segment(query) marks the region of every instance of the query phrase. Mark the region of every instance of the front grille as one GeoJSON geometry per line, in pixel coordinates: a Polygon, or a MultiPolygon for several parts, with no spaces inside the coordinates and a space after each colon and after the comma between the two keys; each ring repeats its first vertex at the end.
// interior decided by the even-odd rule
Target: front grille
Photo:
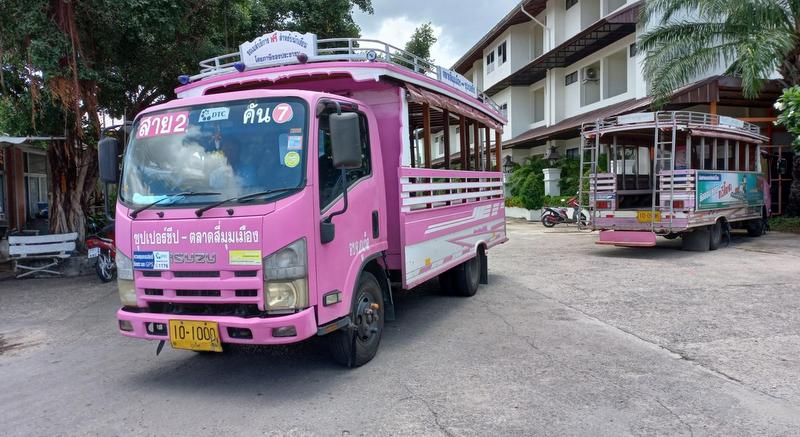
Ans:
{"type": "Polygon", "coordinates": [[[198,304],[158,302],[150,302],[148,311],[153,313],[183,315],[202,315],[225,316],[252,317],[267,316],[266,312],[259,311],[257,304],[198,304]]]}
{"type": "Polygon", "coordinates": [[[246,290],[236,290],[235,293],[236,297],[256,297],[258,294],[258,290],[253,289],[250,289],[246,290]]]}
{"type": "Polygon", "coordinates": [[[176,290],[175,292],[176,296],[181,297],[220,297],[220,290],[176,290]]]}
{"type": "Polygon", "coordinates": [[[163,296],[163,290],[159,289],[155,289],[149,288],[144,290],[145,295],[156,296],[163,296]]]}
{"type": "Polygon", "coordinates": [[[144,277],[161,277],[161,271],[145,270],[141,272],[144,277]]]}
{"type": "Polygon", "coordinates": [[[235,277],[256,277],[258,272],[257,270],[243,270],[241,271],[235,271],[234,273],[235,277]]]}
{"type": "Polygon", "coordinates": [[[174,271],[173,273],[175,278],[216,278],[220,277],[220,271],[174,271]]]}

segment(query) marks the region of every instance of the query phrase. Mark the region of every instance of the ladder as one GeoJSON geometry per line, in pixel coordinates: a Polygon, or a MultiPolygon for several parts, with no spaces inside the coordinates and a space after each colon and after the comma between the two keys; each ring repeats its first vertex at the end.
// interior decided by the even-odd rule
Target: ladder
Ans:
{"type": "Polygon", "coordinates": [[[677,130],[677,121],[674,112],[657,112],[654,117],[655,122],[654,135],[654,150],[653,169],[651,177],[652,195],[651,216],[651,231],[655,231],[656,219],[656,210],[662,213],[666,212],[664,207],[660,206],[661,198],[660,193],[669,192],[668,208],[669,216],[669,231],[672,232],[674,209],[673,201],[674,197],[675,167],[676,140],[677,130]],[[670,170],[672,179],[668,190],[662,190],[660,186],[661,179],[659,172],[668,168],[670,170]],[[669,150],[669,155],[666,154],[667,150],[669,150]]]}
{"type": "MultiPolygon", "coordinates": [[[[584,208],[584,185],[588,192],[586,209],[589,213],[588,222],[592,227],[596,223],[597,213],[597,209],[594,202],[596,194],[598,165],[600,142],[600,129],[601,123],[598,119],[594,124],[594,137],[590,138],[587,134],[588,129],[584,129],[580,145],[579,189],[578,198],[581,210],[584,208]]],[[[579,219],[578,223],[579,229],[582,229],[582,224],[579,219]]]]}

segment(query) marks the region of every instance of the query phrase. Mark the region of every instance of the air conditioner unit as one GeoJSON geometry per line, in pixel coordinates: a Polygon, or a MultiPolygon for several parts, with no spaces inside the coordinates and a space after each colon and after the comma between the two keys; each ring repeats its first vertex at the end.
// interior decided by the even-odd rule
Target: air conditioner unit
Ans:
{"type": "Polygon", "coordinates": [[[598,72],[596,68],[594,67],[586,67],[583,71],[583,82],[589,82],[589,81],[593,82],[598,81],[598,72]]]}

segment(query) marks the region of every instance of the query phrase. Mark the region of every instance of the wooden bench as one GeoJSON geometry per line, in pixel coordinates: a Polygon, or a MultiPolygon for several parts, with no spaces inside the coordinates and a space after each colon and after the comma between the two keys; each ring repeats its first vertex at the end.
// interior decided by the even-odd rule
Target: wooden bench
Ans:
{"type": "Polygon", "coordinates": [[[50,269],[58,265],[59,261],[70,257],[76,246],[77,233],[69,233],[65,234],[59,234],[28,236],[9,236],[9,254],[14,263],[14,270],[17,274],[16,278],[20,278],[37,273],[45,273],[60,276],[60,272],[50,269]],[[49,263],[45,262],[40,265],[35,265],[42,260],[49,260],[49,263]]]}

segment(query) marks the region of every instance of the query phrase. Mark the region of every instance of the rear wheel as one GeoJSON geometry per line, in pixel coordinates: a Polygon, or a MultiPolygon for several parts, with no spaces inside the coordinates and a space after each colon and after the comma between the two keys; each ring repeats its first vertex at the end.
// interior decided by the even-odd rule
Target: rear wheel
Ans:
{"type": "Polygon", "coordinates": [[[347,367],[358,367],[368,362],[376,355],[381,339],[384,322],[384,311],[381,288],[376,278],[370,272],[363,272],[359,280],[354,299],[351,315],[351,326],[331,334],[328,340],[333,358],[340,364],[347,367]]]}
{"type": "Polygon", "coordinates": [[[682,239],[682,249],[688,251],[708,251],[710,247],[710,232],[708,228],[696,228],[691,231],[682,233],[681,235],[682,239]]]}
{"type": "Polygon", "coordinates": [[[715,224],[710,227],[710,231],[709,250],[717,250],[721,246],[723,229],[722,228],[722,222],[718,220],[715,224]]]}
{"type": "Polygon", "coordinates": [[[481,257],[477,254],[473,258],[463,263],[451,271],[453,286],[451,290],[452,294],[465,297],[470,297],[475,295],[479,286],[480,281],[481,261],[481,257]]]}
{"type": "Polygon", "coordinates": [[[552,211],[547,210],[543,213],[541,217],[542,224],[546,227],[550,228],[554,226],[557,222],[557,218],[556,214],[552,211]]]}
{"type": "Polygon", "coordinates": [[[755,219],[753,220],[749,220],[746,224],[747,235],[750,237],[758,237],[764,234],[765,230],[765,223],[763,219],[755,219]]]}
{"type": "Polygon", "coordinates": [[[96,272],[101,281],[105,283],[112,281],[114,279],[115,275],[114,263],[111,259],[110,253],[106,251],[102,251],[98,256],[97,261],[95,267],[96,272]]]}

